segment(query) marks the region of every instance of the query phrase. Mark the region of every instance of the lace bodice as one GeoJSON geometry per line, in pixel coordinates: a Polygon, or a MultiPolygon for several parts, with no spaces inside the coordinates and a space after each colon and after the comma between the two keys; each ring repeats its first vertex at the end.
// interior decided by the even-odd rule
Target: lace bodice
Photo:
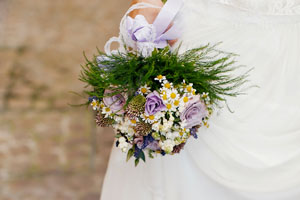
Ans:
{"type": "Polygon", "coordinates": [[[287,15],[300,14],[300,0],[212,0],[219,3],[226,4],[232,6],[237,7],[244,10],[248,10],[250,11],[257,12],[265,14],[278,15],[287,15]]]}

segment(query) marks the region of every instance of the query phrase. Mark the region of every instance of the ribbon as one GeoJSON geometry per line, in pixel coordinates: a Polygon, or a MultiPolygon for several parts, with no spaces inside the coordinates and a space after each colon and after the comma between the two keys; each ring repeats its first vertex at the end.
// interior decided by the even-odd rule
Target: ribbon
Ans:
{"type": "Polygon", "coordinates": [[[160,35],[167,30],[168,27],[171,23],[179,11],[183,4],[183,1],[181,0],[168,0],[161,10],[160,12],[153,23],[156,29],[157,35],[160,35]]]}
{"type": "Polygon", "coordinates": [[[110,55],[111,53],[110,46],[112,42],[117,42],[121,45],[119,50],[125,50],[120,48],[125,45],[131,47],[139,52],[146,57],[150,55],[155,48],[163,48],[168,45],[167,41],[176,39],[180,36],[180,32],[178,28],[174,25],[168,30],[167,30],[169,26],[172,22],[179,11],[183,4],[183,0],[168,0],[167,2],[161,9],[153,24],[149,24],[145,18],[145,17],[141,15],[137,15],[134,19],[127,15],[135,9],[148,8],[150,7],[155,8],[161,8],[159,7],[145,3],[141,3],[133,5],[126,13],[121,22],[120,29],[120,36],[111,38],[105,45],[105,52],[110,55]],[[124,45],[121,44],[124,43],[124,45]]]}

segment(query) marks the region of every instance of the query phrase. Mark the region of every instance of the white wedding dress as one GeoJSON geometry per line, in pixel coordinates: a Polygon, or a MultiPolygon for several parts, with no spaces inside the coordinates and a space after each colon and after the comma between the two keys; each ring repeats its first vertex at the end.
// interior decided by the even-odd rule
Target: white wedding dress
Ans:
{"type": "Polygon", "coordinates": [[[180,154],[173,156],[158,157],[152,160],[147,158],[147,164],[141,163],[138,167],[134,167],[133,161],[125,162],[126,155],[114,147],[111,156],[102,191],[102,200],[300,200],[300,0],[186,0],[184,6],[175,19],[185,27],[181,40],[183,42],[181,50],[196,47],[202,44],[224,42],[218,47],[228,52],[239,53],[238,62],[254,69],[250,77],[251,83],[260,87],[248,90],[246,95],[228,99],[228,105],[234,113],[229,112],[226,108],[215,114],[210,121],[210,129],[203,128],[197,140],[190,138],[184,150],[180,154]]]}

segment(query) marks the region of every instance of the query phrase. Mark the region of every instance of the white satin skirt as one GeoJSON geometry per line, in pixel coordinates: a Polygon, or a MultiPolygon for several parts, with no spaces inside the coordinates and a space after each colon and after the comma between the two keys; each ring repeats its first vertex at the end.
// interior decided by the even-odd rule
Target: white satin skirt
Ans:
{"type": "Polygon", "coordinates": [[[102,200],[300,200],[300,15],[293,15],[269,16],[255,13],[220,4],[197,0],[188,0],[177,19],[184,27],[181,51],[209,43],[214,44],[222,42],[218,48],[225,51],[235,53],[240,55],[237,59],[239,63],[245,65],[245,70],[253,68],[249,77],[251,84],[259,86],[247,90],[246,95],[228,99],[228,105],[233,112],[229,111],[226,107],[214,114],[210,121],[210,129],[203,128],[197,140],[191,138],[184,149],[180,154],[172,156],[158,157],[152,160],[147,158],[147,164],[141,163],[138,167],[134,167],[133,161],[125,162],[126,155],[113,147],[102,191],[102,200]]]}

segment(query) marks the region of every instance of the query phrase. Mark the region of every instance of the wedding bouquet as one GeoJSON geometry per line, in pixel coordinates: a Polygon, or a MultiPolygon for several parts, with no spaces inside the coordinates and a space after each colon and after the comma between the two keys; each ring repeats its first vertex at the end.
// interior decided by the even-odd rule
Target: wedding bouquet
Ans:
{"type": "Polygon", "coordinates": [[[171,49],[167,42],[178,37],[178,28],[175,24],[167,31],[169,25],[182,5],[182,0],[169,0],[162,9],[153,24],[149,24],[143,15],[139,15],[134,18],[127,16],[134,9],[154,6],[147,4],[137,4],[130,8],[122,20],[120,28],[120,35],[109,40],[105,48],[105,53],[98,51],[99,55],[95,56],[93,60],[86,59],[87,63],[83,67],[80,80],[87,83],[88,89],[84,92],[89,95],[89,103],[96,112],[96,124],[102,127],[113,127],[116,133],[116,146],[122,151],[127,153],[127,160],[134,156],[136,166],[141,159],[145,162],[145,153],[152,159],[155,154],[172,155],[180,152],[190,137],[196,138],[202,127],[208,127],[208,121],[214,109],[219,108],[218,103],[224,101],[226,96],[236,96],[240,94],[236,89],[246,82],[247,73],[235,76],[229,73],[238,68],[234,63],[234,55],[216,50],[214,46],[207,45],[179,53],[179,48],[171,49]],[[120,42],[119,50],[110,51],[111,42],[120,42]]]}

